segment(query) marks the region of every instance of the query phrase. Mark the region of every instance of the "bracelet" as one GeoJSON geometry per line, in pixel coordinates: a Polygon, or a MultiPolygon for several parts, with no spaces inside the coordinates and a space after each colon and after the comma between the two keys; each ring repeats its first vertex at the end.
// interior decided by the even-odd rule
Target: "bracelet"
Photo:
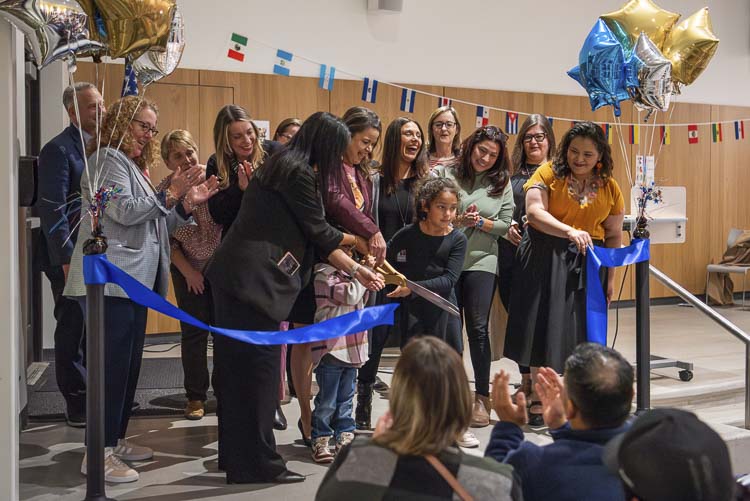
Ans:
{"type": "Polygon", "coordinates": [[[350,271],[349,274],[351,277],[355,277],[356,273],[357,273],[361,266],[359,263],[355,262],[350,271]]]}
{"type": "Polygon", "coordinates": [[[485,222],[484,218],[482,218],[481,215],[475,226],[476,228],[481,229],[483,226],[485,222]]]}

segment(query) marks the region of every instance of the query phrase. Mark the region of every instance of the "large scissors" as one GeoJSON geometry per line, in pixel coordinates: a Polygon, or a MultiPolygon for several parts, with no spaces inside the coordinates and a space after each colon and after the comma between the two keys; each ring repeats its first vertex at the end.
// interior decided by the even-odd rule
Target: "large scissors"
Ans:
{"type": "Polygon", "coordinates": [[[449,301],[436,293],[408,279],[394,268],[385,260],[383,264],[375,268],[375,271],[383,275],[386,284],[408,287],[412,292],[451,314],[457,317],[461,316],[457,307],[449,301]]]}

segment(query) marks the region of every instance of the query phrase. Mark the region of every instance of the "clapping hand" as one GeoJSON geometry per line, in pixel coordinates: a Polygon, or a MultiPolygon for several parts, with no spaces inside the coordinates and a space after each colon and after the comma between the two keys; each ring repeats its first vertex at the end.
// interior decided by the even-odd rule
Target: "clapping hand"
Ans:
{"type": "Polygon", "coordinates": [[[564,405],[564,396],[565,392],[562,378],[552,369],[546,367],[538,368],[537,381],[534,386],[534,391],[539,397],[542,403],[542,413],[545,424],[551,429],[556,429],[562,427],[567,421],[564,405]]]}
{"type": "Polygon", "coordinates": [[[510,376],[506,371],[502,370],[494,376],[492,392],[492,404],[494,409],[501,421],[512,422],[520,427],[525,425],[528,421],[526,406],[526,395],[522,392],[517,393],[516,398],[516,404],[513,403],[509,390],[509,382],[510,376]]]}
{"type": "Polygon", "coordinates": [[[219,182],[216,176],[212,176],[200,184],[190,189],[186,196],[186,200],[191,207],[205,202],[219,191],[219,182]]]}
{"type": "Polygon", "coordinates": [[[252,164],[246,161],[242,161],[239,165],[237,170],[238,178],[238,185],[241,190],[245,191],[249,183],[249,180],[252,176],[255,170],[252,164]]]}

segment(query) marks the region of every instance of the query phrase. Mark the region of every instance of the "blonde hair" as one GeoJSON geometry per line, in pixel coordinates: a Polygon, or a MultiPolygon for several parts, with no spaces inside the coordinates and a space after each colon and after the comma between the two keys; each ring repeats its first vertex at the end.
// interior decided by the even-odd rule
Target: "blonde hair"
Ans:
{"type": "Polygon", "coordinates": [[[213,132],[216,154],[217,176],[220,180],[219,189],[226,189],[229,185],[230,177],[229,173],[232,159],[234,158],[234,154],[229,143],[229,128],[235,122],[240,121],[250,123],[255,133],[256,139],[251,156],[250,162],[254,167],[258,167],[263,159],[264,153],[261,142],[258,128],[252,121],[248,112],[243,108],[232,103],[221,108],[218,112],[214,126],[213,132]]]}
{"type": "Polygon", "coordinates": [[[424,336],[412,339],[404,349],[394,371],[389,399],[393,425],[373,441],[401,455],[418,455],[437,454],[454,444],[456,440],[470,425],[473,400],[463,363],[456,351],[444,342],[434,336],[424,336]]]}
{"type": "Polygon", "coordinates": [[[434,110],[429,119],[428,124],[427,147],[429,154],[432,154],[436,152],[435,139],[433,129],[433,125],[438,116],[446,112],[450,112],[453,116],[456,124],[455,135],[452,142],[451,149],[452,153],[457,157],[460,155],[461,147],[461,126],[457,111],[451,106],[442,106],[434,110]]]}
{"type": "MultiPolygon", "coordinates": [[[[126,96],[115,102],[110,106],[102,121],[99,139],[100,143],[96,143],[97,136],[94,136],[87,146],[87,154],[89,155],[97,150],[97,146],[117,148],[128,156],[132,153],[134,141],[130,130],[130,126],[139,113],[148,107],[158,116],[158,107],[150,100],[136,96],[126,96]]],[[[158,161],[158,148],[153,136],[143,148],[140,156],[131,160],[143,170],[152,166],[158,161]]]]}
{"type": "Polygon", "coordinates": [[[162,139],[160,150],[161,156],[165,163],[168,161],[169,155],[176,146],[183,146],[187,148],[191,148],[197,152],[198,151],[198,147],[189,131],[181,129],[175,129],[166,134],[162,139]]]}

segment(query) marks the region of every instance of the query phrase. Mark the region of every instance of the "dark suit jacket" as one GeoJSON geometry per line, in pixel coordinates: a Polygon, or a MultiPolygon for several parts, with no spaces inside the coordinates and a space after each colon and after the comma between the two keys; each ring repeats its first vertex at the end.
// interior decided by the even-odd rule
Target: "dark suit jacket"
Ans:
{"type": "Polygon", "coordinates": [[[207,267],[206,274],[212,286],[220,289],[274,320],[280,322],[287,319],[296,298],[300,291],[309,281],[316,250],[322,256],[327,256],[338,247],[343,235],[326,222],[315,175],[308,165],[291,172],[279,191],[262,185],[257,176],[251,178],[237,217],[207,267]],[[288,251],[302,265],[293,275],[283,271],[278,264],[288,251]]]}
{"type": "Polygon", "coordinates": [[[46,144],[41,151],[39,158],[39,191],[37,205],[40,218],[43,238],[40,243],[40,258],[49,260],[45,264],[49,266],[59,266],[69,263],[76,241],[78,232],[76,226],[80,216],[80,181],[84,166],[84,151],[78,129],[72,124],[46,144]]]}

